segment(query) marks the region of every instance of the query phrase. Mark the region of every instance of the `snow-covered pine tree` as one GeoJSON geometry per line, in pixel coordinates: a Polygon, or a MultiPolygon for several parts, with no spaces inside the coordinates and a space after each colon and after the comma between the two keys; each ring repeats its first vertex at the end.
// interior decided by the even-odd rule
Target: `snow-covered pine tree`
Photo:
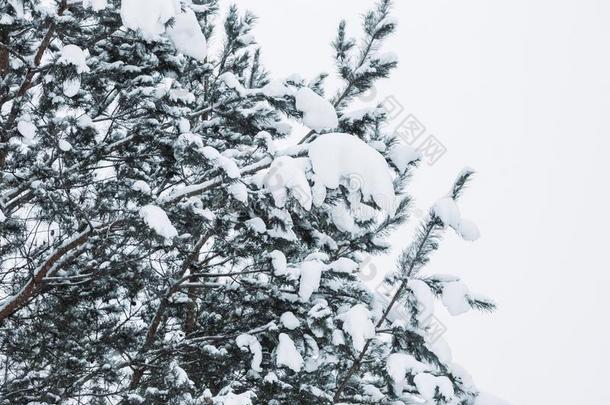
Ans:
{"type": "Polygon", "coordinates": [[[396,29],[388,0],[382,0],[364,16],[362,40],[350,39],[342,22],[333,45],[342,88],[333,98],[324,98],[324,74],[308,82],[297,75],[272,81],[260,62],[260,52],[250,32],[256,17],[231,7],[220,24],[217,0],[7,0],[0,5],[0,243],[0,402],[4,404],[231,404],[403,403],[473,404],[479,393],[466,373],[447,356],[440,341],[430,342],[425,314],[431,311],[435,294],[456,315],[471,308],[492,309],[492,302],[472,295],[458,278],[425,275],[422,270],[445,228],[452,227],[466,239],[476,239],[476,227],[460,217],[456,202],[472,171],[463,171],[447,196],[434,205],[417,235],[386,280],[388,296],[370,291],[359,278],[359,269],[371,255],[388,253],[387,235],[407,220],[410,200],[405,189],[418,155],[382,128],[386,116],[380,107],[348,112],[353,100],[396,67],[395,57],[380,53],[381,42],[396,29]],[[278,148],[276,140],[288,137],[296,120],[311,130],[288,148],[278,148]]]}

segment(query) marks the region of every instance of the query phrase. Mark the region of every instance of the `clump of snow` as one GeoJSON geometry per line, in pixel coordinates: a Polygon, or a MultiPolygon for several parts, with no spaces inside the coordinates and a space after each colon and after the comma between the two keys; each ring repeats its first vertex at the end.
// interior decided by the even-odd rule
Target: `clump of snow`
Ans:
{"type": "Polygon", "coordinates": [[[304,261],[300,266],[300,275],[299,296],[302,302],[307,302],[313,293],[318,290],[320,283],[322,271],[326,269],[327,266],[323,263],[317,260],[311,260],[309,261],[304,261]]]}
{"type": "Polygon", "coordinates": [[[416,279],[412,279],[408,281],[408,286],[412,291],[418,302],[418,310],[417,319],[421,322],[427,319],[433,314],[434,310],[434,297],[429,287],[426,283],[421,280],[416,279]]]}
{"type": "Polygon", "coordinates": [[[75,77],[67,79],[62,83],[62,86],[63,94],[67,97],[71,98],[77,95],[80,89],[81,85],[81,81],[79,77],[75,77]]]}
{"type": "Polygon", "coordinates": [[[442,376],[438,376],[438,377],[428,373],[419,373],[414,378],[414,382],[420,395],[427,401],[433,401],[438,388],[439,393],[447,400],[451,400],[454,396],[453,386],[449,378],[442,376]]]}
{"type": "Polygon", "coordinates": [[[35,137],[37,129],[35,125],[31,122],[21,120],[23,121],[18,121],[17,125],[17,129],[20,134],[26,139],[31,141],[35,137]]]}
{"type": "Polygon", "coordinates": [[[84,129],[89,128],[94,126],[92,118],[88,115],[87,114],[83,114],[82,116],[78,118],[76,124],[78,128],[84,129]]]}
{"type": "Polygon", "coordinates": [[[257,372],[261,372],[262,370],[260,366],[262,361],[262,347],[256,337],[252,335],[248,334],[240,334],[236,339],[236,343],[241,349],[247,348],[253,354],[253,358],[251,364],[251,369],[257,372]]]}
{"type": "Polygon", "coordinates": [[[308,148],[308,154],[310,158],[313,170],[320,182],[327,188],[335,189],[344,184],[353,191],[359,190],[362,195],[364,201],[373,200],[378,206],[392,216],[396,209],[394,189],[390,170],[386,161],[380,153],[355,136],[339,133],[328,133],[320,136],[311,143],[308,148]]]}
{"type": "Polygon", "coordinates": [[[239,201],[243,203],[246,203],[248,199],[248,190],[246,186],[242,183],[240,182],[235,182],[228,186],[227,190],[232,197],[239,201]]]}
{"type": "Polygon", "coordinates": [[[332,104],[307,87],[301,87],[295,94],[295,105],[297,109],[303,113],[303,124],[316,132],[326,129],[332,129],[338,127],[338,121],[337,114],[332,104]]]}
{"type": "Polygon", "coordinates": [[[244,97],[250,93],[249,89],[247,89],[240,83],[238,78],[231,72],[226,72],[221,75],[217,78],[220,80],[229,88],[234,90],[242,97],[244,97]]]}
{"type": "Polygon", "coordinates": [[[405,353],[394,353],[389,355],[386,361],[386,370],[393,382],[393,389],[396,395],[400,395],[405,387],[406,377],[407,372],[411,374],[417,374],[425,371],[429,368],[425,364],[415,359],[412,355],[405,353]]]}
{"type": "Polygon", "coordinates": [[[304,171],[307,166],[307,160],[302,158],[293,158],[289,156],[281,156],[274,159],[268,171],[263,180],[265,188],[272,194],[276,207],[284,207],[286,203],[288,194],[288,190],[305,210],[310,210],[312,205],[312,198],[311,189],[304,171]]]}
{"type": "Polygon", "coordinates": [[[355,272],[359,267],[357,263],[351,259],[344,257],[342,257],[329,264],[329,267],[335,271],[341,273],[347,273],[349,274],[355,272]]]}
{"type": "Polygon", "coordinates": [[[351,336],[353,346],[356,351],[361,351],[364,347],[367,340],[375,337],[375,326],[370,318],[371,316],[370,311],[362,304],[356,304],[344,313],[337,316],[339,320],[343,321],[342,329],[351,336]]]}
{"type": "Polygon", "coordinates": [[[148,183],[142,180],[137,180],[131,185],[132,190],[140,192],[144,194],[151,194],[151,189],[148,183]]]}
{"type": "Polygon", "coordinates": [[[206,39],[201,30],[199,23],[193,10],[187,8],[186,10],[178,14],[174,18],[174,22],[173,26],[167,29],[167,34],[174,43],[177,50],[186,55],[201,61],[204,60],[207,54],[207,44],[206,39]]]}
{"type": "MultiPolygon", "coordinates": [[[[256,396],[252,391],[247,391],[240,394],[235,394],[231,392],[211,398],[214,405],[252,405],[252,398],[256,396]]],[[[204,401],[203,403],[208,403],[204,401]]]]}
{"type": "Polygon", "coordinates": [[[456,316],[469,311],[471,308],[467,298],[469,291],[466,285],[460,281],[444,283],[442,295],[442,302],[452,316],[456,316]]]}
{"type": "Polygon", "coordinates": [[[6,217],[2,211],[0,209],[0,223],[4,222],[6,219],[6,217]]]}
{"type": "Polygon", "coordinates": [[[287,270],[287,261],[284,253],[278,250],[275,250],[269,253],[269,257],[271,258],[273,270],[274,270],[274,275],[278,276],[286,274],[287,270]]]}
{"type": "Polygon", "coordinates": [[[290,330],[294,330],[300,326],[300,322],[292,312],[288,311],[283,313],[280,318],[280,321],[284,327],[290,330]]]}
{"type": "Polygon", "coordinates": [[[256,217],[249,220],[245,221],[246,226],[255,232],[261,234],[266,232],[266,225],[264,221],[259,217],[256,217]]]}
{"type": "Polygon", "coordinates": [[[122,0],[120,12],[123,24],[128,28],[135,30],[140,30],[144,37],[148,39],[155,39],[165,31],[165,25],[171,18],[176,16],[180,11],[180,2],[176,0],[122,0]]]}
{"type": "Polygon", "coordinates": [[[462,217],[459,209],[452,197],[444,197],[436,202],[432,209],[433,213],[440,218],[444,225],[449,226],[455,230],[464,239],[468,241],[473,241],[478,239],[480,235],[478,227],[471,221],[462,217]]]}
{"type": "Polygon", "coordinates": [[[421,153],[415,149],[409,146],[400,143],[391,147],[389,153],[389,157],[393,164],[394,164],[401,174],[403,174],[407,168],[409,164],[421,158],[421,153]]]}
{"type": "Polygon", "coordinates": [[[233,159],[227,157],[222,155],[214,148],[210,146],[205,146],[202,150],[203,155],[208,159],[212,161],[215,165],[219,167],[226,173],[228,177],[233,179],[241,177],[240,171],[237,165],[233,159]]]}
{"type": "Polygon", "coordinates": [[[62,139],[58,141],[58,146],[61,151],[66,152],[70,151],[72,149],[72,145],[67,141],[63,139],[62,139]]]}
{"type": "Polygon", "coordinates": [[[271,98],[276,97],[283,97],[292,94],[291,90],[283,84],[283,82],[276,80],[271,80],[268,84],[261,88],[262,94],[266,96],[271,98]]]}
{"type": "Polygon", "coordinates": [[[147,205],[140,208],[139,214],[143,219],[145,223],[159,235],[167,239],[171,239],[179,234],[176,229],[171,223],[167,215],[163,209],[154,205],[147,205]]]}
{"type": "Polygon", "coordinates": [[[76,45],[72,44],[68,44],[63,47],[60,53],[60,56],[58,60],[58,63],[66,65],[73,65],[76,67],[78,74],[89,72],[89,68],[86,63],[86,56],[84,52],[81,48],[76,45]]]}
{"type": "Polygon", "coordinates": [[[276,350],[276,364],[279,366],[285,366],[291,369],[296,372],[300,371],[303,365],[303,359],[301,355],[297,350],[295,345],[290,336],[284,333],[279,333],[279,344],[276,350]]]}
{"type": "Polygon", "coordinates": [[[97,12],[102,10],[106,8],[107,6],[107,0],[84,0],[83,3],[83,7],[86,8],[90,8],[94,11],[97,12]]]}

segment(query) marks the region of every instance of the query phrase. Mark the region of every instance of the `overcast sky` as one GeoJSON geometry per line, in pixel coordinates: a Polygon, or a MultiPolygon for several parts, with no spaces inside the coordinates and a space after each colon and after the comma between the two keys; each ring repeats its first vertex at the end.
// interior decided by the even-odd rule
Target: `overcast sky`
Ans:
{"type": "MultiPolygon", "coordinates": [[[[426,272],[458,274],[476,292],[495,298],[500,308],[495,314],[470,313],[452,319],[440,305],[436,308],[449,329],[445,336],[452,348],[454,359],[470,371],[479,387],[518,405],[610,404],[610,391],[607,386],[610,349],[608,290],[610,274],[607,262],[610,203],[608,141],[610,125],[610,2],[587,0],[576,1],[400,0],[394,11],[400,28],[385,49],[399,55],[400,68],[377,88],[379,100],[391,95],[405,108],[400,118],[412,113],[426,128],[426,135],[434,135],[448,150],[433,166],[422,165],[411,184],[417,207],[424,210],[445,192],[463,166],[476,168],[478,175],[461,202],[462,214],[478,223],[483,237],[472,245],[449,233],[426,272]]],[[[297,72],[310,79],[320,72],[334,73],[330,43],[339,20],[344,17],[356,35],[360,16],[373,2],[369,0],[317,0],[265,1],[240,0],[238,6],[252,10],[261,18],[255,32],[263,50],[264,64],[278,78],[297,72]]],[[[398,250],[411,240],[412,227],[407,227],[392,239],[398,250]]],[[[392,258],[378,260],[379,267],[393,266],[392,258]]]]}

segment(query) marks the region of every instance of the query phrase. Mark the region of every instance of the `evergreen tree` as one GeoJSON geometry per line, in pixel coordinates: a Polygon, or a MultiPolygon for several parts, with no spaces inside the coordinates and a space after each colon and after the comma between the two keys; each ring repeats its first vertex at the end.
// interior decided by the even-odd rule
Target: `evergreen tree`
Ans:
{"type": "Polygon", "coordinates": [[[381,106],[350,112],[352,101],[396,68],[396,59],[379,51],[383,40],[395,30],[388,0],[382,0],[364,16],[362,40],[349,38],[343,21],[332,44],[342,89],[328,101],[324,94],[325,74],[309,81],[297,76],[272,80],[261,64],[259,49],[250,32],[257,18],[232,6],[220,24],[217,0],[10,0],[0,5],[0,325],[0,402],[6,404],[229,404],[402,403],[473,404],[479,394],[466,373],[446,356],[440,340],[431,340],[432,299],[437,295],[454,315],[472,308],[490,310],[494,304],[470,293],[458,277],[424,275],[423,270],[445,229],[451,227],[468,240],[477,238],[476,226],[461,218],[456,202],[473,172],[464,170],[446,197],[433,206],[415,238],[386,277],[384,291],[371,292],[359,275],[371,256],[388,252],[387,236],[407,220],[411,200],[405,189],[418,160],[416,153],[383,129],[386,116],[381,106]],[[287,138],[297,120],[311,130],[289,148],[278,148],[276,140],[287,138]],[[220,44],[218,51],[208,49],[207,42],[220,44]]]}

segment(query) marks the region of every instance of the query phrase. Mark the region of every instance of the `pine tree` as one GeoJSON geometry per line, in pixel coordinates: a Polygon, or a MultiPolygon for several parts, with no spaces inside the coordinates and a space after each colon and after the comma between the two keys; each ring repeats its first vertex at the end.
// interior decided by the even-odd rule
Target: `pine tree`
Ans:
{"type": "Polygon", "coordinates": [[[342,89],[328,100],[324,93],[325,74],[308,81],[296,75],[283,79],[271,79],[260,62],[260,51],[251,33],[257,18],[232,6],[221,23],[217,0],[170,1],[162,0],[10,0],[0,5],[0,298],[0,398],[4,404],[227,404],[402,403],[473,404],[479,394],[466,373],[443,354],[441,340],[430,340],[433,296],[438,296],[454,315],[472,309],[493,310],[493,302],[470,293],[458,277],[426,275],[422,270],[447,227],[453,228],[467,240],[477,238],[476,226],[461,217],[456,202],[473,171],[464,170],[447,195],[431,208],[412,244],[406,247],[393,271],[388,271],[383,291],[372,292],[360,275],[372,256],[389,252],[386,237],[407,221],[411,200],[405,188],[418,161],[417,154],[385,129],[386,114],[380,106],[359,111],[350,110],[353,101],[396,68],[396,58],[381,52],[382,41],[396,29],[388,0],[382,0],[363,17],[362,40],[349,38],[343,21],[332,44],[342,89]],[[280,149],[274,141],[287,138],[297,120],[311,130],[290,148],[280,149]],[[206,44],[220,44],[217,53],[206,44]]]}

